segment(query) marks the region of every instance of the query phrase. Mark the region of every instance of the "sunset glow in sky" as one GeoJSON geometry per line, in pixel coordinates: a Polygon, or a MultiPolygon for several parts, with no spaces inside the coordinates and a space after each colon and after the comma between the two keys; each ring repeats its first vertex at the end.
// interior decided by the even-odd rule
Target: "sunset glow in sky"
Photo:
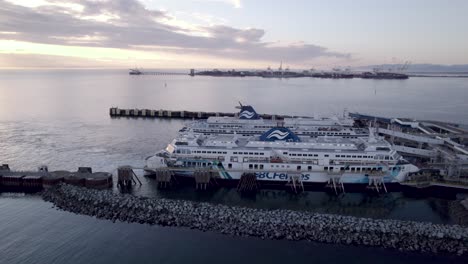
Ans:
{"type": "Polygon", "coordinates": [[[149,68],[262,68],[278,65],[280,61],[293,68],[330,68],[338,66],[359,66],[372,64],[399,63],[409,60],[415,63],[452,64],[468,64],[468,15],[468,1],[407,0],[382,1],[360,0],[333,0],[329,1],[303,0],[282,1],[278,0],[67,0],[0,0],[0,68],[70,68],[81,67],[126,68],[135,66],[149,68]]]}

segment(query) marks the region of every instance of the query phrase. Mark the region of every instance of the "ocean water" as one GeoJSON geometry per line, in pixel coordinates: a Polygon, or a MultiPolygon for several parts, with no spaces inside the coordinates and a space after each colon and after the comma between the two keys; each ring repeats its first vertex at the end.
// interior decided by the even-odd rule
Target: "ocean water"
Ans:
{"type": "MultiPolygon", "coordinates": [[[[79,166],[91,166],[93,170],[114,172],[121,165],[143,166],[145,157],[164,147],[185,123],[181,120],[109,118],[109,107],[213,111],[234,111],[238,101],[251,104],[261,113],[308,115],[328,115],[346,110],[392,117],[396,116],[457,122],[468,124],[468,80],[463,78],[411,78],[407,80],[361,80],[225,78],[177,76],[129,76],[125,70],[51,70],[17,71],[0,71],[0,163],[8,163],[12,169],[35,170],[39,165],[46,164],[52,170],[62,169],[75,170],[79,166]]],[[[182,229],[111,222],[59,211],[35,195],[1,193],[0,200],[0,263],[155,263],[218,262],[237,263],[241,261],[279,263],[290,261],[304,263],[314,261],[325,262],[370,263],[376,261],[386,263],[423,263],[460,262],[459,258],[435,257],[369,248],[282,241],[262,241],[252,238],[231,238],[216,234],[182,229]]],[[[187,199],[271,209],[283,208],[369,217],[424,221],[445,224],[457,223],[451,213],[452,199],[408,197],[398,192],[380,196],[370,196],[362,194],[349,194],[339,197],[320,192],[308,192],[297,197],[280,191],[263,190],[254,197],[241,197],[233,189],[222,189],[202,194],[187,188],[174,192],[158,192],[151,179],[142,178],[143,186],[133,189],[135,195],[187,199]]]]}

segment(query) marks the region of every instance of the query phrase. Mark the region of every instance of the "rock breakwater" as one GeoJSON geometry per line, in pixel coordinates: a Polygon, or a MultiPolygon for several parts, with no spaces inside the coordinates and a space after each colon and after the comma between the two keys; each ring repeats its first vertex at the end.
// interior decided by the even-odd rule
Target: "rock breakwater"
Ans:
{"type": "Polygon", "coordinates": [[[250,236],[268,239],[304,240],[331,243],[362,245],[389,248],[405,251],[413,251],[465,255],[468,251],[468,228],[456,225],[441,225],[411,221],[385,220],[326,214],[321,214],[288,210],[269,210],[221,205],[188,201],[141,197],[124,194],[119,194],[106,190],[97,190],[63,184],[42,192],[43,199],[53,203],[57,208],[76,213],[114,221],[132,222],[170,226],[183,227],[205,231],[217,232],[234,236],[250,236]]]}

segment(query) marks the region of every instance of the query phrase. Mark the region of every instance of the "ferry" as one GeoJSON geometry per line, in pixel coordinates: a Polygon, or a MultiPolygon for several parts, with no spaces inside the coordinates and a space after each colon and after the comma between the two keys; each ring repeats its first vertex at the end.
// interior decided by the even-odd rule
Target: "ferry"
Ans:
{"type": "Polygon", "coordinates": [[[286,182],[290,181],[292,176],[298,176],[303,183],[324,183],[329,182],[331,178],[337,178],[340,183],[370,184],[372,177],[378,176],[382,183],[400,182],[404,180],[409,173],[418,171],[417,167],[409,163],[398,154],[387,141],[374,135],[374,128],[369,128],[369,137],[365,138],[351,139],[337,137],[333,138],[319,138],[301,137],[297,135],[287,127],[275,127],[258,136],[242,137],[235,134],[231,135],[213,135],[207,136],[190,132],[179,134],[165,149],[146,159],[145,174],[153,174],[158,170],[168,168],[175,172],[175,176],[194,177],[195,170],[208,170],[218,174],[221,179],[232,180],[239,180],[244,173],[254,173],[257,179],[264,181],[286,182]]]}
{"type": "Polygon", "coordinates": [[[142,71],[137,68],[133,68],[135,69],[129,69],[129,75],[142,75],[143,73],[142,71]]]}
{"type": "Polygon", "coordinates": [[[299,136],[318,137],[328,136],[348,138],[368,137],[368,129],[354,128],[354,119],[350,117],[345,113],[342,118],[335,116],[331,118],[284,118],[284,120],[276,120],[262,119],[257,113],[252,106],[239,104],[240,111],[236,117],[210,117],[206,120],[199,120],[188,123],[179,132],[186,132],[190,131],[208,136],[208,135],[237,134],[240,136],[247,137],[254,135],[260,135],[267,130],[280,125],[289,129],[299,136]]]}

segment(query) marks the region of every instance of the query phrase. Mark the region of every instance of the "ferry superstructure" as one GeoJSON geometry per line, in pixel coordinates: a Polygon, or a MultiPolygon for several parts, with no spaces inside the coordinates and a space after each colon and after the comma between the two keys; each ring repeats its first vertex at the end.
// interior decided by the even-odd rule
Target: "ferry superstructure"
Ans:
{"type": "Polygon", "coordinates": [[[289,129],[299,136],[319,137],[322,136],[336,136],[346,138],[368,137],[368,129],[354,128],[354,120],[350,117],[346,115],[342,117],[322,118],[286,118],[283,120],[269,120],[260,118],[252,106],[240,104],[238,117],[210,117],[206,120],[199,120],[188,123],[180,132],[190,131],[206,135],[231,134],[235,134],[246,137],[254,135],[260,135],[267,130],[278,126],[278,124],[289,129]]]}
{"type": "Polygon", "coordinates": [[[271,129],[259,136],[254,136],[247,138],[236,135],[215,135],[207,136],[191,133],[182,133],[168,145],[166,149],[146,159],[146,172],[150,173],[158,169],[171,168],[177,175],[182,176],[192,177],[196,169],[207,169],[217,172],[222,179],[238,180],[243,173],[255,173],[257,180],[274,181],[288,181],[292,175],[300,175],[303,182],[328,182],[330,178],[338,176],[341,183],[355,183],[368,184],[371,176],[380,175],[382,182],[399,182],[404,180],[409,173],[418,171],[417,167],[407,162],[394,150],[390,144],[381,138],[375,137],[372,132],[368,138],[361,138],[352,140],[343,138],[321,138],[299,137],[286,127],[277,127],[271,129]]]}

